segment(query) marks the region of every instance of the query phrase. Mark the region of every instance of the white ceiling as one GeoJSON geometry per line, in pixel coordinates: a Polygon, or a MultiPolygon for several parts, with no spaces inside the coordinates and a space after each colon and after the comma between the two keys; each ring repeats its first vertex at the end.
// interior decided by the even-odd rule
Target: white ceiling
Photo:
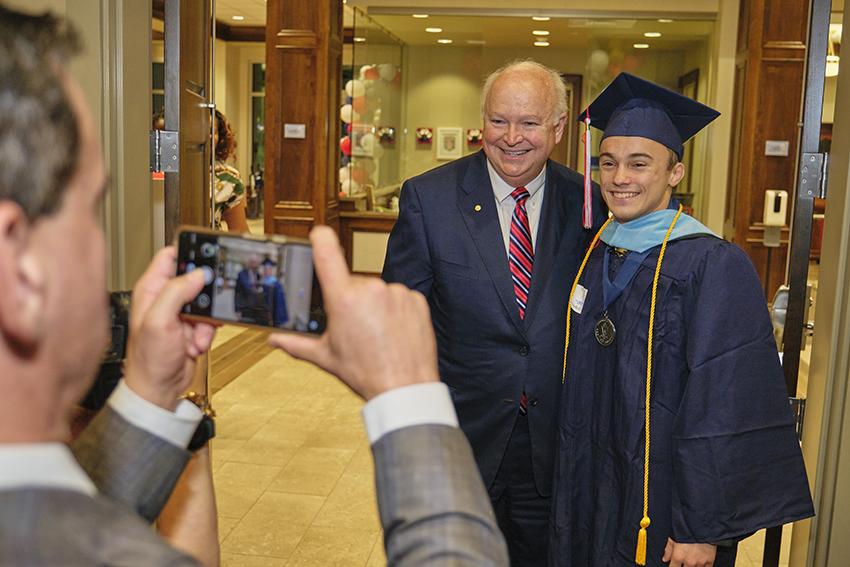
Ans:
{"type": "Polygon", "coordinates": [[[215,0],[216,15],[216,19],[228,25],[257,25],[264,26],[266,21],[266,0],[215,0]],[[241,16],[245,19],[240,21],[231,19],[234,16],[241,16]]]}

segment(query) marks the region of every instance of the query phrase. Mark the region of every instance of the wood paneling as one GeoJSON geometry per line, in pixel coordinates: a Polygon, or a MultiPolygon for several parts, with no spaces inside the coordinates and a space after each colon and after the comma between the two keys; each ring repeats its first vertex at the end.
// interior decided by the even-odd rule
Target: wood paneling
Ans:
{"type": "MultiPolygon", "coordinates": [[[[348,265],[350,269],[353,264],[353,236],[355,232],[369,232],[386,234],[390,233],[397,220],[397,215],[393,214],[370,212],[341,212],[339,220],[339,232],[341,245],[345,252],[348,265]]],[[[371,273],[361,275],[380,275],[371,273]]]]}
{"type": "Polygon", "coordinates": [[[768,299],[785,280],[788,226],[783,228],[780,248],[767,249],[762,243],[763,227],[762,223],[764,192],[769,189],[783,189],[788,191],[792,203],[796,176],[796,163],[799,145],[799,126],[805,65],[808,4],[805,0],[742,0],[736,61],[734,134],[730,149],[731,163],[724,236],[741,246],[751,258],[761,279],[768,299]],[[788,157],[765,156],[765,143],[768,139],[789,141],[788,157]]]}
{"type": "Polygon", "coordinates": [[[327,224],[337,229],[338,218],[339,120],[342,37],[342,0],[268,0],[266,35],[265,196],[265,232],[306,236],[313,224],[327,224]],[[306,128],[306,139],[284,138],[284,124],[303,124],[306,128]]]}

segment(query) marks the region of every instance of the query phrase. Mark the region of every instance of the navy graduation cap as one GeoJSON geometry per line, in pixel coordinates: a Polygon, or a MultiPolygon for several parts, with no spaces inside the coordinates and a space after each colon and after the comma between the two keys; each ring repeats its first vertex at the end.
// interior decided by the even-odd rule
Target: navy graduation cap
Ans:
{"type": "Polygon", "coordinates": [[[615,78],[578,118],[588,126],[585,143],[585,196],[585,219],[590,219],[589,203],[589,162],[591,147],[589,125],[604,131],[602,139],[612,136],[644,137],[655,141],[674,151],[681,161],[683,154],[683,144],[719,116],[719,112],[690,98],[630,74],[623,72],[615,78]]]}

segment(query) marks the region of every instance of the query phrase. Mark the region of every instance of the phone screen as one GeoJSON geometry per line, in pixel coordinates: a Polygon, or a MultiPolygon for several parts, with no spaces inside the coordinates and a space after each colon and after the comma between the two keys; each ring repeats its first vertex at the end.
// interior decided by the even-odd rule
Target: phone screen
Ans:
{"type": "Polygon", "coordinates": [[[304,241],[261,239],[214,231],[182,229],[178,236],[178,252],[177,271],[178,275],[199,269],[204,271],[205,286],[194,300],[184,306],[184,313],[191,316],[214,319],[223,322],[310,333],[322,333],[325,326],[318,284],[314,276],[311,245],[304,241]]]}

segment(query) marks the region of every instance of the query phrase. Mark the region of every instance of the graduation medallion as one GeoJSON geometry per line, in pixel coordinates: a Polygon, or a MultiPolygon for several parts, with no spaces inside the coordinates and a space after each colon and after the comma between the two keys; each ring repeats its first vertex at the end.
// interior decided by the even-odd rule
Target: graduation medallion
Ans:
{"type": "Polygon", "coordinates": [[[615,326],[608,316],[607,311],[597,323],[594,330],[594,334],[597,341],[601,346],[607,347],[613,344],[616,334],[615,326]]]}

